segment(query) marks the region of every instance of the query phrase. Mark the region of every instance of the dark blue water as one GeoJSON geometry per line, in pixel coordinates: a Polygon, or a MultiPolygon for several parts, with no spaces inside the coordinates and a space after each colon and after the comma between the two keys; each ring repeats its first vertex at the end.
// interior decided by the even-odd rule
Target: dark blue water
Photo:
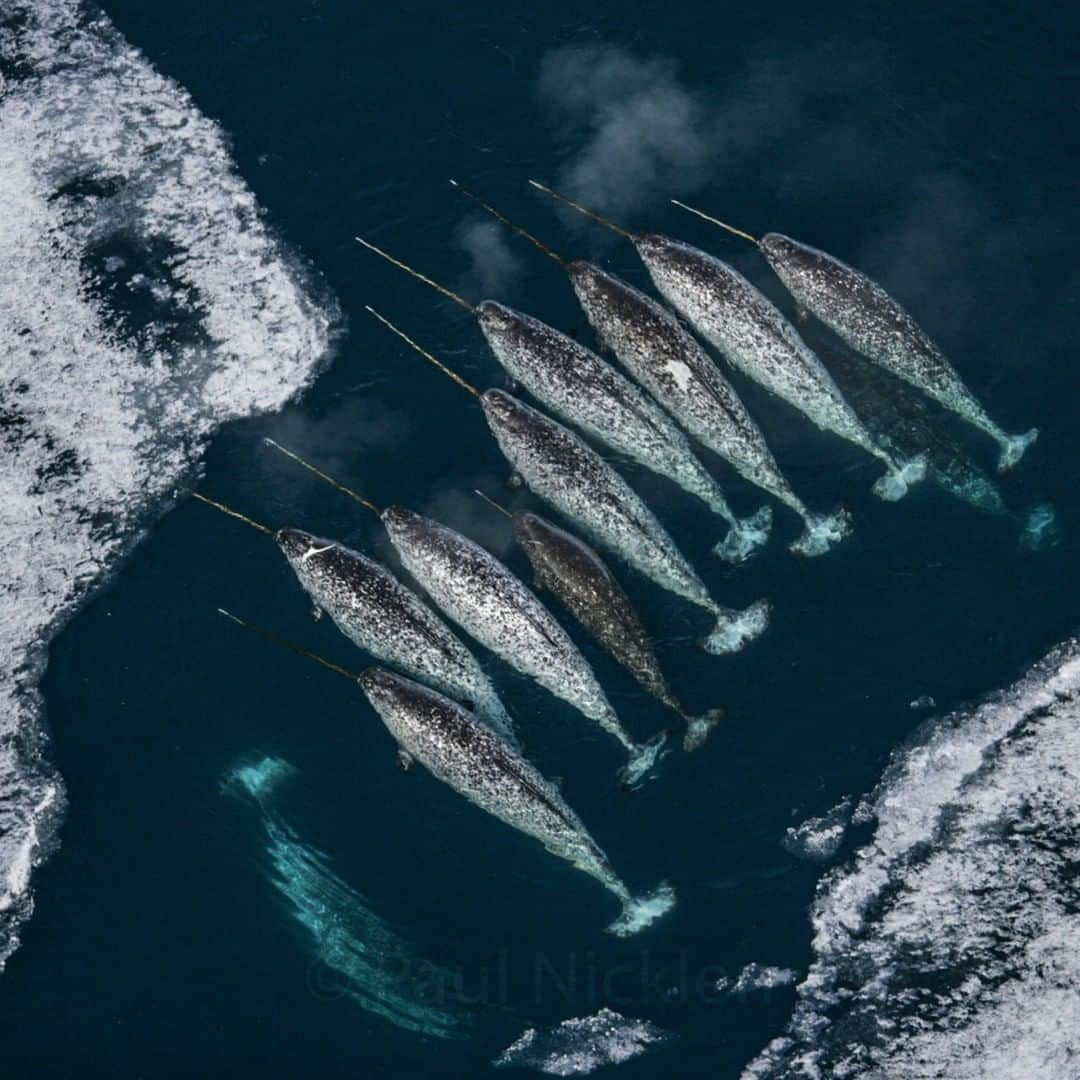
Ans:
{"type": "MultiPolygon", "coordinates": [[[[467,494],[478,483],[498,491],[508,472],[472,400],[375,326],[362,309],[370,302],[481,386],[501,376],[468,315],[358,248],[358,232],[480,299],[455,230],[473,214],[445,182],[456,176],[569,254],[591,253],[634,282],[645,278],[632,253],[590,229],[574,232],[525,182],[556,177],[585,136],[558,132],[536,96],[537,71],[549,50],[570,43],[608,44],[678,63],[679,76],[734,133],[690,199],[751,230],[781,229],[859,264],[902,297],[1009,431],[1040,425],[1042,438],[1001,488],[1018,513],[1044,501],[1055,505],[1064,542],[1035,554],[1019,550],[1019,521],[983,515],[927,485],[896,506],[869,495],[878,466],[737,379],[793,485],[816,507],[845,502],[856,514],[856,536],[827,559],[798,561],[776,539],[749,568],[727,569],[708,556],[718,525],[669,484],[626,468],[724,601],[740,605],[767,594],[776,605],[769,634],[735,658],[709,658],[692,644],[705,627],[694,610],[623,572],[673,683],[695,709],[723,703],[729,719],[698,755],[669,757],[658,780],[632,795],[617,788],[613,747],[575,714],[494,661],[489,664],[542,772],[563,778],[564,793],[634,888],[669,878],[680,896],[676,911],[637,938],[619,942],[600,931],[616,912],[603,890],[466,804],[423,772],[400,773],[392,742],[355,687],[241,632],[213,614],[220,604],[288,633],[347,666],[363,661],[326,621],[317,624],[273,544],[189,501],[176,508],[54,644],[44,690],[70,807],[59,851],[37,878],[37,911],[0,985],[0,1047],[10,1076],[476,1076],[523,1028],[609,1007],[654,1021],[678,1037],[622,1074],[732,1077],[784,1025],[794,991],[722,998],[707,987],[752,961],[805,970],[811,955],[806,912],[821,868],[793,859],[778,845],[786,827],[873,786],[891,750],[922,721],[908,702],[930,694],[944,710],[1003,684],[1076,626],[1077,399],[1074,27],[1046,11],[980,4],[938,9],[835,4],[825,13],[761,6],[743,12],[633,4],[437,8],[419,4],[360,8],[338,3],[197,6],[108,3],[117,27],[233,136],[236,162],[278,231],[320,269],[351,322],[335,364],[293,411],[225,430],[210,449],[202,489],[274,525],[291,523],[386,554],[378,522],[260,446],[265,433],[299,445],[374,499],[431,510],[495,547],[509,542],[501,521],[467,494]],[[313,968],[310,942],[270,883],[257,807],[221,793],[221,779],[239,759],[278,754],[298,770],[281,794],[280,811],[423,957],[456,975],[446,994],[470,1027],[465,1041],[425,1039],[370,1016],[313,968]]],[[[515,243],[522,266],[497,297],[585,337],[585,322],[557,268],[515,243]]],[[[666,231],[729,258],[791,310],[762,261],[708,226],[679,214],[655,190],[629,211],[632,226],[666,231]]],[[[667,722],[661,709],[575,630],[630,728],[643,736],[667,722]]],[[[947,419],[941,421],[986,468],[995,460],[989,441],[947,419]]],[[[741,512],[758,507],[758,495],[718,466],[741,512]]],[[[778,513],[779,536],[793,538],[795,521],[778,513]]]]}

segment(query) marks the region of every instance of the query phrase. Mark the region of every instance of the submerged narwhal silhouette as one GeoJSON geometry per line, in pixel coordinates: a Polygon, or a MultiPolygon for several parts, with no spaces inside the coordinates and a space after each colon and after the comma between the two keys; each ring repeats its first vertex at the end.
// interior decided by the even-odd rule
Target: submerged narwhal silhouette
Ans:
{"type": "Polygon", "coordinates": [[[477,319],[490,348],[509,375],[555,413],[618,453],[669,479],[704,502],[729,524],[729,535],[716,547],[716,553],[729,561],[742,561],[767,539],[771,512],[760,513],[745,521],[735,517],[718,483],[700,462],[682,431],[656,402],[602,358],[567,335],[538,320],[489,299],[475,305],[358,236],[355,240],[472,313],[477,319]]]}
{"type": "Polygon", "coordinates": [[[720,260],[692,246],[659,234],[635,234],[532,179],[528,183],[632,242],[656,286],[665,299],[734,365],[755,381],[802,412],[820,429],[833,432],[883,462],[888,470],[872,487],[876,495],[893,502],[905,496],[910,485],[925,477],[924,460],[901,461],[879,446],[846,400],[824,366],[780,311],[740,273],[720,260]]]}
{"type": "Polygon", "coordinates": [[[1009,435],[991,419],[939,348],[895,299],[869,277],[833,256],[782,234],[771,232],[758,238],[673,199],[674,204],[755,244],[799,305],[812,313],[855,350],[898,376],[994,439],[1000,447],[998,470],[1003,472],[1014,466],[1039,435],[1036,427],[1020,435],[1009,435]]]}
{"type": "Polygon", "coordinates": [[[650,893],[635,898],[615,872],[609,860],[554,784],[548,782],[518,751],[496,737],[465,708],[434,690],[378,667],[357,674],[281,637],[219,608],[223,616],[359,684],[366,697],[398,745],[399,762],[407,771],[416,761],[466,799],[513,828],[539,841],[549,851],[600,882],[619,899],[623,912],[606,930],[621,937],[639,932],[674,906],[676,894],[666,882],[650,893]]]}
{"type": "Polygon", "coordinates": [[[554,261],[566,272],[581,306],[593,328],[627,370],[701,443],[730,463],[747,480],[760,487],[800,515],[805,525],[804,533],[789,546],[795,552],[809,556],[820,555],[850,532],[850,516],[843,509],[828,515],[813,514],[790,488],[761,432],[732,387],[705,350],[668,309],[629,284],[586,260],[567,260],[471,192],[451,180],[452,185],[554,261]]]}
{"type": "Polygon", "coordinates": [[[766,629],[770,605],[762,599],[740,612],[719,605],[658,520],[631,487],[608,463],[572,431],[502,390],[490,389],[482,393],[369,306],[369,312],[418,352],[480,401],[488,425],[505,457],[533,491],[567,517],[579,523],[593,539],[610,548],[650,580],[714,614],[715,627],[702,643],[705,650],[715,654],[734,652],[766,629]]]}
{"type": "Polygon", "coordinates": [[[664,732],[644,744],[635,743],[624,729],[591,667],[561,626],[527,586],[487,550],[453,529],[397,505],[382,509],[287,448],[268,439],[275,448],[359,503],[380,518],[403,565],[443,612],[480,643],[582,713],[616,738],[628,753],[629,762],[619,773],[630,785],[640,781],[657,760],[664,738],[664,732]]]}

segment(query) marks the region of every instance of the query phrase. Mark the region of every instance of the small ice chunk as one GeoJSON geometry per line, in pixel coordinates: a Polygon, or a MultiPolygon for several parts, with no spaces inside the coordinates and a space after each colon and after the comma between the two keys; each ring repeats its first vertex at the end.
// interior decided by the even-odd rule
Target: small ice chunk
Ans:
{"type": "Polygon", "coordinates": [[[530,1067],[547,1074],[557,1076],[586,1075],[605,1065],[622,1063],[640,1055],[650,1047],[672,1038],[669,1034],[648,1021],[629,1018],[607,1008],[602,1008],[595,1015],[569,1019],[548,1030],[528,1029],[492,1062],[497,1067],[509,1066],[530,1067]]]}
{"type": "Polygon", "coordinates": [[[809,819],[797,826],[788,828],[781,844],[786,851],[798,858],[814,861],[826,861],[834,856],[841,845],[851,816],[851,801],[846,798],[822,816],[809,819]]]}
{"type": "Polygon", "coordinates": [[[744,967],[730,991],[734,994],[742,994],[762,990],[769,990],[794,984],[798,978],[798,973],[792,969],[761,965],[752,961],[744,967]]]}

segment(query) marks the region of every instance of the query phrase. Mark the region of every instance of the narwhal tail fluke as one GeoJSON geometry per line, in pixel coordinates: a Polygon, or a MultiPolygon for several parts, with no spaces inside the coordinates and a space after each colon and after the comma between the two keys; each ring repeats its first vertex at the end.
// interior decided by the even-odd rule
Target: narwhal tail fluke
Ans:
{"type": "Polygon", "coordinates": [[[806,518],[804,532],[789,545],[789,550],[796,554],[811,557],[819,556],[831,549],[832,545],[845,539],[852,532],[852,519],[848,510],[840,509],[829,515],[813,515],[806,518]]]}
{"type": "Polygon", "coordinates": [[[713,554],[727,562],[736,563],[743,562],[768,540],[772,524],[772,509],[768,506],[763,506],[754,514],[749,517],[735,520],[724,539],[714,547],[713,554]]]}
{"type": "Polygon", "coordinates": [[[684,715],[687,727],[683,737],[683,749],[687,752],[692,752],[698,749],[704,744],[712,730],[724,716],[724,710],[720,708],[714,708],[696,716],[684,715]]]}
{"type": "Polygon", "coordinates": [[[641,744],[637,744],[630,749],[628,763],[619,770],[619,779],[629,787],[635,787],[641,784],[663,755],[662,751],[667,738],[667,731],[662,731],[651,739],[641,744]]]}
{"type": "Polygon", "coordinates": [[[920,454],[910,459],[894,463],[885,474],[874,483],[873,488],[874,494],[887,501],[900,501],[908,492],[910,487],[924,479],[927,469],[926,454],[920,454]]]}
{"type": "Polygon", "coordinates": [[[715,627],[702,643],[702,647],[711,654],[720,655],[739,651],[745,644],[759,636],[768,626],[771,608],[770,602],[760,599],[741,611],[719,608],[715,627]]]}
{"type": "Polygon", "coordinates": [[[999,472],[1005,472],[1014,467],[1020,460],[1029,446],[1037,440],[1039,433],[1039,429],[1033,428],[1023,434],[1014,436],[1007,436],[1003,442],[997,468],[999,472]]]}
{"type": "Polygon", "coordinates": [[[666,882],[662,882],[658,887],[649,893],[636,897],[626,897],[623,901],[623,911],[605,930],[610,933],[620,937],[629,937],[643,930],[674,907],[676,898],[673,888],[666,882]]]}

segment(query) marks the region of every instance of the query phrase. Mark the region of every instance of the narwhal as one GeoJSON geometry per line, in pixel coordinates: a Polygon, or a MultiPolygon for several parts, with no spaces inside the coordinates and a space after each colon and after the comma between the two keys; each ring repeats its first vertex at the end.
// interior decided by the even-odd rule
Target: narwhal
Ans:
{"type": "Polygon", "coordinates": [[[968,458],[954,440],[943,431],[940,424],[934,424],[928,403],[909,387],[887,372],[840,346],[834,349],[822,344],[817,350],[844,394],[857,410],[878,441],[898,455],[926,454],[929,480],[956,497],[987,513],[1002,515],[1008,512],[1002,492],[992,478],[968,458]]]}
{"type": "Polygon", "coordinates": [[[951,433],[943,428],[940,414],[933,412],[930,402],[910,386],[879,366],[872,364],[838,344],[834,349],[824,345],[819,352],[844,393],[859,411],[878,440],[900,455],[926,451],[929,479],[943,490],[981,511],[1010,519],[1020,528],[1020,546],[1032,550],[1058,542],[1059,529],[1054,508],[1049,503],[1042,503],[1025,512],[1017,512],[1010,508],[994,479],[973,462],[951,433]]]}
{"type": "Polygon", "coordinates": [[[822,554],[850,532],[850,515],[841,510],[825,516],[812,513],[789,486],[759,429],[734,390],[704,349],[668,309],[621,279],[582,259],[569,261],[453,180],[454,186],[557,263],[567,273],[580,304],[593,328],[623,365],[683,427],[702,444],[727,461],[744,477],[798,513],[806,526],[802,535],[789,546],[794,552],[810,556],[822,554]]]}
{"type": "Polygon", "coordinates": [[[633,897],[576,813],[570,808],[556,786],[545,779],[518,751],[493,735],[472,713],[445,695],[378,666],[357,674],[220,609],[224,616],[356,682],[398,745],[398,760],[406,771],[416,762],[463,797],[511,827],[539,841],[548,851],[594,878],[615,895],[622,906],[621,914],[606,929],[617,936],[629,936],[639,931],[675,906],[675,893],[666,882],[645,896],[633,897]]]}
{"type": "Polygon", "coordinates": [[[729,534],[715,547],[715,553],[730,562],[743,561],[768,538],[772,512],[766,507],[747,520],[736,518],[720,487],[695,454],[683,432],[646,393],[588,348],[543,322],[491,300],[473,304],[359,237],[358,242],[475,314],[490,348],[508,374],[553,412],[618,453],[671,480],[701,500],[729,524],[729,534]]]}
{"type": "Polygon", "coordinates": [[[277,442],[271,445],[337,488],[380,518],[404,567],[444,613],[481,644],[570,704],[618,740],[630,757],[620,774],[629,785],[640,781],[656,761],[665,737],[664,732],[644,744],[636,744],[623,728],[592,669],[565,631],[526,585],[486,549],[444,525],[399,506],[380,508],[277,442]]]}
{"type": "Polygon", "coordinates": [[[682,717],[687,726],[683,741],[684,750],[691,751],[701,746],[712,728],[723,716],[723,709],[716,708],[697,716],[688,715],[668,685],[645,629],[626,592],[597,552],[582,540],[536,513],[529,511],[511,511],[478,490],[478,495],[509,519],[516,539],[533,567],[535,588],[549,590],[621,665],[628,670],[646,691],[682,717]]]}
{"type": "Polygon", "coordinates": [[[893,502],[905,496],[910,485],[925,477],[924,460],[900,461],[879,446],[846,400],[824,366],[774,304],[732,267],[692,246],[655,233],[636,235],[536,181],[529,183],[631,241],[663,297],[735,366],[768,390],[805,414],[818,428],[835,433],[885,463],[888,472],[874,484],[874,493],[893,502]]]}
{"type": "Polygon", "coordinates": [[[335,541],[315,536],[298,528],[273,529],[196,491],[193,497],[271,537],[276,542],[319,613],[326,612],[344,635],[380,662],[392,666],[449,695],[472,704],[479,718],[514,745],[519,744],[510,716],[480,664],[454,632],[422,600],[379,563],[335,541]]]}
{"type": "Polygon", "coordinates": [[[504,391],[492,388],[483,393],[416,343],[410,337],[369,307],[370,312],[412,347],[480,401],[489,426],[506,459],[531,490],[585,530],[595,541],[609,548],[645,576],[666,589],[708,610],[717,622],[702,644],[706,651],[715,654],[735,652],[767,628],[770,604],[760,599],[741,612],[723,607],[712,599],[705,586],[656,517],[623,478],[575,433],[504,391]]]}
{"type": "Polygon", "coordinates": [[[990,418],[939,348],[895,299],[869,277],[833,256],[779,233],[767,233],[759,239],[673,199],[674,204],[755,244],[798,304],[812,313],[854,349],[912,385],[995,440],[1000,448],[998,470],[1004,472],[1015,465],[1038,436],[1036,427],[1020,435],[1009,435],[990,418]]]}

